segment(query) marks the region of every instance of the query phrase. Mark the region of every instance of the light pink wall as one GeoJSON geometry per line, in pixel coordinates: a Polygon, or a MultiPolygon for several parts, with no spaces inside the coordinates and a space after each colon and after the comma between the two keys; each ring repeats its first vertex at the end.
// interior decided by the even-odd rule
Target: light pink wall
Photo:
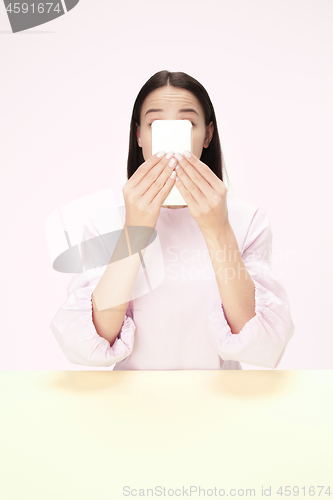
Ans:
{"type": "Polygon", "coordinates": [[[50,213],[72,200],[109,188],[113,189],[117,202],[122,202],[121,189],[125,181],[130,116],[136,95],[147,79],[161,69],[186,72],[199,80],[208,90],[216,111],[226,164],[232,183],[229,188],[232,193],[265,209],[272,222],[274,266],[287,289],[296,330],[278,369],[332,368],[332,257],[332,196],[331,192],[333,87],[332,76],[333,36],[331,26],[333,4],[325,1],[215,1],[123,2],[81,1],[78,6],[65,16],[40,27],[13,35],[4,9],[0,8],[1,76],[0,82],[1,118],[0,124],[1,212],[1,336],[0,369],[90,370],[67,362],[49,328],[50,321],[66,298],[66,288],[71,276],[57,273],[52,269],[46,242],[44,224],[50,213]]]}

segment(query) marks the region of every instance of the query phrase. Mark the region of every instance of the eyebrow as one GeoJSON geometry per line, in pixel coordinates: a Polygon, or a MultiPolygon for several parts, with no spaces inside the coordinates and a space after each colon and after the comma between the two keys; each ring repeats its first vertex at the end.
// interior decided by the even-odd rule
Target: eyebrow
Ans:
{"type": "MultiPolygon", "coordinates": [[[[193,112],[197,114],[199,116],[198,112],[196,110],[189,108],[185,108],[187,109],[180,109],[179,112],[193,112]]],[[[161,109],[156,109],[152,108],[154,109],[150,109],[145,113],[145,117],[148,113],[155,112],[162,112],[165,110],[161,109]]]]}

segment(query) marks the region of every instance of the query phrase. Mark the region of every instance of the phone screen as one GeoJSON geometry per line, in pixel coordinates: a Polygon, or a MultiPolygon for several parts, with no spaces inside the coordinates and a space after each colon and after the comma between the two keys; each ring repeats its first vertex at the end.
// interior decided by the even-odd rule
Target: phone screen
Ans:
{"type": "MultiPolygon", "coordinates": [[[[155,120],[152,124],[151,128],[152,130],[152,155],[160,151],[172,151],[175,153],[181,153],[185,150],[192,152],[192,123],[188,120],[155,120]]],[[[187,205],[187,204],[181,195],[175,183],[162,205],[187,205]]]]}

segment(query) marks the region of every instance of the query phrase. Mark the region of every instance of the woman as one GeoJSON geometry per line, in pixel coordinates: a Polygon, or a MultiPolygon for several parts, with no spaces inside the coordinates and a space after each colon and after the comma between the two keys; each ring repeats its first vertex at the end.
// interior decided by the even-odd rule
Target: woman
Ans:
{"type": "MultiPolygon", "coordinates": [[[[108,366],[116,370],[221,369],[242,369],[240,362],[271,368],[277,367],[294,330],[286,293],[274,277],[270,266],[272,237],[269,218],[261,208],[229,196],[223,181],[222,167],[223,163],[214,109],[206,91],[199,82],[184,73],[161,71],[149,79],[138,94],[132,114],[127,172],[128,180],[123,189],[125,205],[120,211],[123,224],[123,238],[119,238],[112,256],[101,243],[101,251],[106,253],[109,264],[74,277],[68,289],[68,298],[51,323],[51,329],[70,362],[93,366],[108,366]],[[129,250],[127,259],[115,260],[114,255],[124,251],[124,241],[129,242],[129,230],[139,226],[150,228],[142,247],[147,251],[152,232],[156,230],[162,250],[165,274],[158,286],[146,288],[140,295],[132,293],[144,274],[141,259],[129,250]],[[158,119],[187,119],[192,122],[193,152],[160,152],[151,156],[151,123],[158,119]],[[161,206],[175,183],[187,206],[161,206]]],[[[101,234],[98,221],[91,221],[86,228],[86,237],[92,238],[101,234]]],[[[156,275],[145,270],[147,281],[156,275]]]]}

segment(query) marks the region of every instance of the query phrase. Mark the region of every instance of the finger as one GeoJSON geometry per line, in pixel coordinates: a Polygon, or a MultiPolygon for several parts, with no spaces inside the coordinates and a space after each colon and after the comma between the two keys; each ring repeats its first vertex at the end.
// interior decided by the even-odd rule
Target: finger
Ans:
{"type": "Polygon", "coordinates": [[[132,189],[137,186],[149,171],[157,165],[164,160],[167,155],[163,150],[153,155],[146,161],[140,165],[130,178],[127,183],[128,187],[132,189]]]}
{"type": "Polygon", "coordinates": [[[187,175],[183,171],[183,175],[180,177],[178,173],[181,168],[180,166],[176,171],[177,173],[176,182],[175,184],[188,206],[196,206],[203,202],[208,200],[206,198],[200,190],[187,175]]]}
{"type": "Polygon", "coordinates": [[[173,152],[169,152],[159,163],[148,172],[137,187],[136,190],[136,194],[139,196],[143,196],[145,195],[149,202],[156,196],[157,192],[161,189],[164,184],[166,180],[170,175],[173,169],[176,164],[176,160],[172,158],[173,152]]]}
{"type": "Polygon", "coordinates": [[[171,174],[169,172],[169,174],[164,185],[163,186],[152,201],[151,203],[153,204],[157,203],[160,207],[170,192],[175,182],[176,177],[176,173],[174,169],[171,174]]]}
{"type": "Polygon", "coordinates": [[[217,176],[207,165],[199,160],[194,154],[189,152],[189,151],[184,150],[183,155],[179,155],[182,159],[183,163],[181,166],[185,166],[190,165],[198,171],[215,190],[219,188],[221,180],[217,176]],[[186,160],[186,162],[183,161],[186,160]]]}
{"type": "MultiPolygon", "coordinates": [[[[166,165],[160,174],[153,183],[144,194],[147,203],[151,203],[152,201],[161,190],[172,174],[177,163],[175,159],[171,158],[166,165]]],[[[173,180],[176,176],[176,172],[173,178],[173,180]]]]}
{"type": "Polygon", "coordinates": [[[169,162],[173,154],[173,151],[169,151],[169,153],[162,157],[159,162],[158,162],[149,169],[143,177],[142,175],[140,182],[133,186],[136,190],[136,194],[139,196],[143,196],[156,180],[169,162]]]}
{"type": "Polygon", "coordinates": [[[178,161],[181,166],[177,169],[177,174],[179,178],[187,189],[198,202],[206,200],[205,201],[214,195],[215,191],[211,185],[207,181],[185,158],[181,160],[177,157],[178,161]]]}

